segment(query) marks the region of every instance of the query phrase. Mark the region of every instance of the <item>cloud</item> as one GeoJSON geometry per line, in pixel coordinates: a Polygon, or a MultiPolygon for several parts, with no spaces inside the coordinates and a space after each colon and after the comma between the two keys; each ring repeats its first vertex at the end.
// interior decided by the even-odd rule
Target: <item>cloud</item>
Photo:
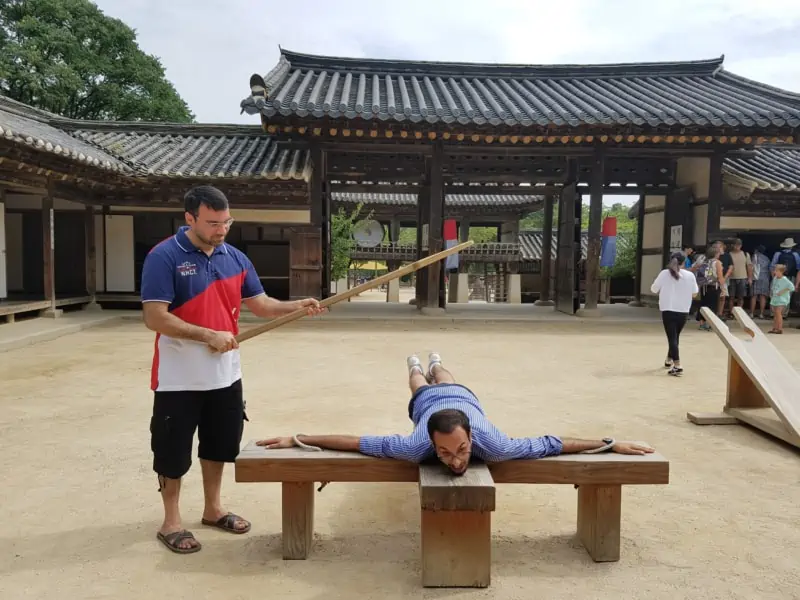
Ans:
{"type": "Polygon", "coordinates": [[[735,73],[782,88],[800,92],[800,2],[785,0],[754,2],[750,0],[673,0],[659,3],[628,0],[559,0],[552,2],[524,0],[407,0],[383,4],[349,0],[292,2],[268,0],[94,0],[105,13],[124,21],[136,30],[141,48],[160,57],[169,77],[201,122],[258,123],[257,117],[239,114],[239,101],[249,93],[248,80],[253,72],[264,74],[278,61],[278,46],[300,52],[346,56],[448,61],[540,63],[626,62],[702,59],[726,55],[726,68],[735,73]]]}

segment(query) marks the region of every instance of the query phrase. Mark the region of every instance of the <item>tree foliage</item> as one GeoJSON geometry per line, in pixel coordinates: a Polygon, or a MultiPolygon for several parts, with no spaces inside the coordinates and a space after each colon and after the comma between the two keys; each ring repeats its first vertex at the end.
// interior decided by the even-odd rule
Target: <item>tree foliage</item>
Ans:
{"type": "Polygon", "coordinates": [[[77,119],[192,122],[194,117],[171,83],[166,79],[163,66],[157,57],[146,54],[138,47],[135,31],[119,20],[106,16],[90,0],[0,0],[0,92],[16,100],[63,116],[77,119]]]}
{"type": "MultiPolygon", "coordinates": [[[[349,213],[342,207],[335,213],[331,214],[331,278],[334,282],[346,276],[350,265],[352,250],[355,244],[353,233],[355,223],[359,219],[363,204],[359,204],[349,213]]],[[[370,218],[371,214],[362,218],[370,218]]]]}

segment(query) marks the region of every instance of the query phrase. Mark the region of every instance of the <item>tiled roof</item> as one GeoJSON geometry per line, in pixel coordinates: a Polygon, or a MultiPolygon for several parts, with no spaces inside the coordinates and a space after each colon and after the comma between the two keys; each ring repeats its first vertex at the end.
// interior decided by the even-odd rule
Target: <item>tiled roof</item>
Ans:
{"type": "Polygon", "coordinates": [[[421,62],[314,56],[282,50],[279,62],[263,79],[258,75],[251,76],[251,95],[241,102],[242,111],[254,114],[343,119],[422,122],[546,127],[596,125],[756,127],[800,126],[800,95],[740,77],[723,70],[723,58],[682,62],[598,65],[519,65],[421,62]]]}
{"type": "Polygon", "coordinates": [[[743,179],[750,183],[755,185],[756,189],[775,191],[784,191],[795,192],[800,190],[800,146],[763,146],[755,149],[755,156],[751,158],[726,158],[723,164],[723,172],[733,177],[743,179]]]}
{"type": "MultiPolygon", "coordinates": [[[[522,261],[529,261],[542,260],[544,235],[543,231],[539,230],[528,230],[519,232],[519,239],[522,261]]],[[[552,260],[557,259],[558,237],[558,231],[554,229],[552,234],[551,255],[552,260]]],[[[582,259],[586,259],[588,248],[588,232],[584,230],[581,234],[581,239],[582,259]]]]}
{"type": "Polygon", "coordinates": [[[229,128],[193,126],[170,125],[169,132],[143,130],[130,126],[101,129],[79,129],[71,132],[72,136],[107,151],[131,167],[137,175],[149,175],[175,177],[236,178],[258,178],[288,180],[308,180],[311,171],[308,151],[280,148],[273,137],[264,135],[260,127],[229,128]]]}
{"type": "MultiPolygon", "coordinates": [[[[533,195],[517,195],[483,194],[477,195],[447,194],[444,199],[447,206],[460,207],[482,207],[486,206],[514,208],[527,207],[538,204],[542,201],[542,197],[533,195]]],[[[417,200],[417,194],[397,193],[377,193],[333,192],[330,198],[336,202],[358,203],[403,206],[416,206],[417,200]]]]}
{"type": "Polygon", "coordinates": [[[96,147],[74,138],[64,131],[50,124],[51,120],[55,115],[31,107],[0,95],[0,137],[42,151],[65,157],[82,163],[117,172],[128,172],[129,168],[115,157],[96,147]]]}
{"type": "MultiPolygon", "coordinates": [[[[528,261],[541,260],[543,255],[543,231],[539,230],[525,230],[519,232],[519,239],[522,261],[528,261]]],[[[588,231],[581,231],[581,242],[582,260],[587,259],[588,249],[588,231]]],[[[629,240],[635,243],[635,238],[631,238],[623,233],[619,233],[617,237],[617,253],[626,246],[629,240]]],[[[553,229],[551,251],[551,259],[555,261],[557,257],[558,239],[558,231],[553,229]]]]}

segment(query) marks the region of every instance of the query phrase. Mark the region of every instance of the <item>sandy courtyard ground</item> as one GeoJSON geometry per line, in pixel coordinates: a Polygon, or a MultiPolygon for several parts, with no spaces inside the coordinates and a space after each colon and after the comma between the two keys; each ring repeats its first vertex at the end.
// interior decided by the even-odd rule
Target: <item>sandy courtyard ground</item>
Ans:
{"type": "MultiPolygon", "coordinates": [[[[618,563],[595,564],[575,539],[577,493],[570,485],[500,485],[493,520],[493,581],[487,590],[424,590],[420,585],[418,495],[414,484],[332,484],[316,497],[316,542],[309,560],[283,562],[280,547],[280,484],[235,484],[232,466],[226,470],[223,496],[228,508],[254,521],[251,533],[238,537],[201,526],[202,488],[196,459],[184,484],[182,508],[185,521],[205,547],[199,554],[173,555],[154,538],[162,516],[156,478],[152,472],[148,429],[152,398],[148,386],[153,336],[136,322],[108,325],[0,355],[0,466],[3,516],[0,526],[0,599],[105,598],[258,599],[541,598],[674,600],[678,598],[763,600],[800,598],[800,454],[744,426],[696,427],[685,420],[686,410],[717,411],[724,403],[726,351],[714,334],[688,330],[683,339],[685,378],[669,379],[661,367],[666,346],[658,326],[572,326],[541,324],[499,330],[480,325],[442,330],[366,323],[355,328],[321,321],[294,324],[243,344],[247,412],[246,439],[290,433],[391,433],[409,430],[404,360],[408,353],[438,349],[458,380],[472,387],[495,422],[513,436],[549,433],[596,438],[606,435],[649,441],[671,461],[671,483],[666,486],[628,486],[623,491],[622,556],[618,563]]],[[[774,340],[794,365],[800,366],[800,335],[795,331],[774,340]]]]}

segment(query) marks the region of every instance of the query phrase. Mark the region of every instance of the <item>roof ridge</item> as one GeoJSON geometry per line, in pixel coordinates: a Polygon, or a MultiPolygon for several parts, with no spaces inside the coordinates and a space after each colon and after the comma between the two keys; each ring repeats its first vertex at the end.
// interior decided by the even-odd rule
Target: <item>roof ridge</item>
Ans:
{"type": "Polygon", "coordinates": [[[383,73],[392,70],[407,72],[414,70],[427,73],[440,71],[444,74],[485,74],[495,76],[503,74],[511,76],[543,76],[566,75],[574,77],[577,73],[596,76],[601,75],[625,76],[634,73],[692,74],[696,75],[703,74],[713,75],[724,63],[724,55],[715,58],[686,61],[665,61],[580,64],[576,63],[550,64],[492,63],[441,61],[426,61],[402,59],[383,59],[334,56],[306,54],[281,48],[280,59],[264,80],[280,79],[288,62],[292,68],[325,69],[343,69],[366,72],[379,70],[383,73]]]}

